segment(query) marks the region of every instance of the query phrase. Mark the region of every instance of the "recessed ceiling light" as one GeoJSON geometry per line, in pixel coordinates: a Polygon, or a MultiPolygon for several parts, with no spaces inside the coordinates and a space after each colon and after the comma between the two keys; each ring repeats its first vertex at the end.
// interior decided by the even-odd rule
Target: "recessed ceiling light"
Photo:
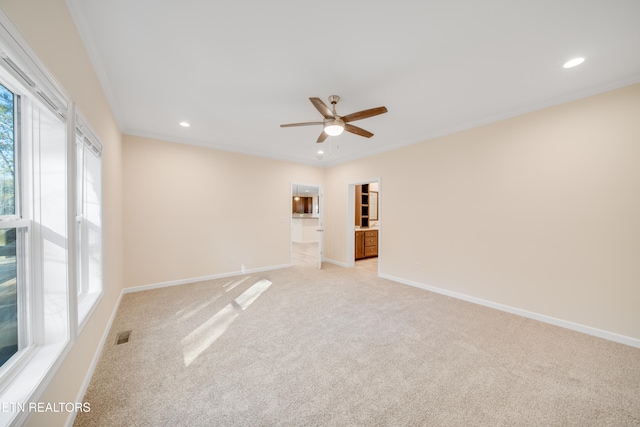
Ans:
{"type": "Polygon", "coordinates": [[[320,154],[324,154],[324,151],[322,150],[318,150],[317,154],[322,155],[320,154]]]}
{"type": "Polygon", "coordinates": [[[184,127],[188,127],[191,125],[188,123],[189,122],[183,121],[179,123],[180,125],[180,126],[184,127]]]}
{"type": "Polygon", "coordinates": [[[566,62],[563,66],[563,68],[572,68],[583,63],[585,60],[585,58],[581,57],[576,57],[578,58],[574,58],[566,62]]]}

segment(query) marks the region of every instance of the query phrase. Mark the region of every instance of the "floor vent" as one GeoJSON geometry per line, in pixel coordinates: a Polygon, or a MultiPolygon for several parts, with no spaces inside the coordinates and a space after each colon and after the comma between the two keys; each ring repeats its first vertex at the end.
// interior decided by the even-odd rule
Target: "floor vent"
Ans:
{"type": "Polygon", "coordinates": [[[122,344],[128,342],[130,337],[131,331],[126,331],[119,333],[117,336],[116,345],[122,344]]]}

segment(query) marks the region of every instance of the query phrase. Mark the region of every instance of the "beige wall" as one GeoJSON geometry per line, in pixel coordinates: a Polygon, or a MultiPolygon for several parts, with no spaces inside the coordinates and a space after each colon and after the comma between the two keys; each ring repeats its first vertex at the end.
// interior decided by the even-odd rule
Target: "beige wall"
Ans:
{"type": "MultiPolygon", "coordinates": [[[[40,399],[43,402],[75,402],[80,389],[108,322],[122,287],[122,213],[121,190],[122,186],[121,135],[64,0],[0,0],[0,7],[20,31],[46,67],[69,95],[104,143],[104,277],[105,295],[75,343],[69,354],[40,399]]],[[[29,421],[29,425],[63,425],[67,418],[66,413],[50,414],[34,414],[29,421]]]]}
{"type": "Polygon", "coordinates": [[[291,182],[322,185],[325,171],[321,168],[169,142],[125,135],[123,141],[124,168],[125,264],[125,287],[154,284],[222,274],[240,272],[243,265],[249,270],[290,264],[291,182]]]}
{"type": "Polygon", "coordinates": [[[517,117],[334,167],[327,171],[326,202],[332,209],[325,222],[327,244],[324,256],[340,262],[347,262],[346,240],[352,238],[346,231],[348,183],[375,177],[381,177],[380,199],[381,227],[379,248],[382,273],[399,278],[634,338],[640,339],[640,155],[640,84],[517,117]]]}

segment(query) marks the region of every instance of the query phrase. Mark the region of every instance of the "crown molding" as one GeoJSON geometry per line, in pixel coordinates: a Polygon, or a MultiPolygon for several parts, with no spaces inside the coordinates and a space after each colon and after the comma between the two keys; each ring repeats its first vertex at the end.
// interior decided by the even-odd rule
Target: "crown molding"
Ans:
{"type": "Polygon", "coordinates": [[[97,77],[116,121],[121,132],[125,129],[123,116],[118,106],[118,101],[107,73],[100,56],[94,40],[84,18],[84,14],[74,0],[65,0],[68,9],[78,32],[81,40],[86,50],[97,77]]]}

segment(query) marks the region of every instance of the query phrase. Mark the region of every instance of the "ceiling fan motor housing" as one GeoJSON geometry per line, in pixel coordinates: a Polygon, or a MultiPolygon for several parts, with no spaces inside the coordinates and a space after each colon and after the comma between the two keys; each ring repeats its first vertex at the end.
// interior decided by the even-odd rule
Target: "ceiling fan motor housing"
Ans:
{"type": "Polygon", "coordinates": [[[336,118],[327,118],[323,120],[324,124],[324,127],[331,126],[340,126],[344,128],[345,126],[345,122],[338,116],[334,117],[336,118]]]}

